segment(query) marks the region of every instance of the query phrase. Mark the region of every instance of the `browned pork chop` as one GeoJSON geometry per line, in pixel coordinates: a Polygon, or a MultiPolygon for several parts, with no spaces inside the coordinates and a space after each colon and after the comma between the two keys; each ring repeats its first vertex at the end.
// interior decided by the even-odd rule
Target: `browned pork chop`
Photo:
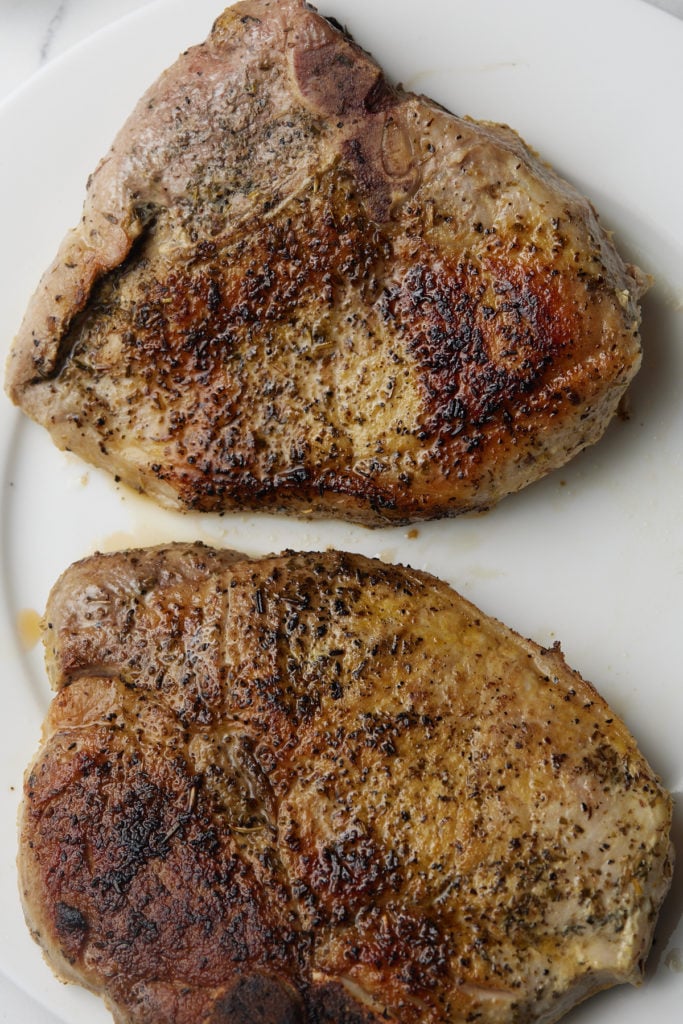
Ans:
{"type": "Polygon", "coordinates": [[[189,50],[145,95],[90,181],[82,222],[66,238],[30,305],[9,361],[7,387],[13,400],[50,431],[55,441],[171,506],[200,510],[259,509],[338,516],[371,524],[437,517],[487,507],[563,463],[603,433],[639,363],[639,273],[621,260],[587,200],[540,162],[510,128],[456,117],[424,98],[390,86],[371,57],[299,0],[250,0],[225,10],[205,44],[189,50]]]}
{"type": "Polygon", "coordinates": [[[424,573],[337,552],[253,558],[191,544],[92,557],[70,568],[52,591],[46,615],[47,663],[55,695],[45,726],[42,747],[27,774],[21,824],[21,884],[28,922],[57,973],[103,994],[119,1024],[431,1024],[552,1022],[589,994],[620,982],[639,982],[659,907],[671,880],[670,801],[627,730],[589,683],[567,667],[558,649],[545,650],[480,612],[443,583],[424,573]]]}

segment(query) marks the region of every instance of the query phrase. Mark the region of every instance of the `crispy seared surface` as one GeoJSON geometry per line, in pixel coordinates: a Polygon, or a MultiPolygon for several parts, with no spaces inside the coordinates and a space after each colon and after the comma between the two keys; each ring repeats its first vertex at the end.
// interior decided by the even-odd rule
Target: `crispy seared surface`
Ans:
{"type": "Polygon", "coordinates": [[[565,462],[603,433],[639,363],[639,273],[623,263],[586,200],[542,163],[510,128],[453,116],[429,100],[391,87],[371,58],[299,0],[251,0],[225,10],[205,44],[187,51],[145,95],[90,181],[82,222],[68,236],[31,302],[8,364],[7,388],[13,400],[50,431],[55,441],[171,506],[202,510],[267,509],[341,516],[370,524],[436,517],[489,506],[565,462]]]}
{"type": "Polygon", "coordinates": [[[21,824],[21,884],[28,922],[56,971],[103,994],[119,1022],[130,1024],[315,1024],[363,1024],[388,1020],[408,1024],[552,1022],[588,994],[622,981],[638,981],[671,873],[671,803],[625,727],[590,685],[567,667],[558,649],[545,650],[523,639],[426,574],[342,553],[285,554],[256,560],[194,544],[87,558],[67,571],[52,591],[45,619],[47,664],[55,695],[45,726],[42,747],[27,774],[21,824]]]}

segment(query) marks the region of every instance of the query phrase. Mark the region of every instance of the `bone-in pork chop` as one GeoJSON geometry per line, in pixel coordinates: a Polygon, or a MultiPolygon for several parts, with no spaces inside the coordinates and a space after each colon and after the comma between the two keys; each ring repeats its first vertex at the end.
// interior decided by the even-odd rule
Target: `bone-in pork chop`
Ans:
{"type": "Polygon", "coordinates": [[[90,180],[82,220],[68,235],[31,302],[8,364],[7,388],[14,401],[50,431],[55,441],[170,506],[200,510],[266,509],[378,522],[416,520],[484,508],[562,464],[602,434],[639,365],[640,274],[622,261],[588,202],[537,158],[510,128],[451,115],[434,102],[390,85],[370,56],[300,0],[249,0],[224,11],[205,44],[188,50],[146,93],[90,180]]]}
{"type": "Polygon", "coordinates": [[[620,982],[639,982],[658,910],[671,879],[670,801],[626,728],[591,685],[567,667],[558,649],[545,650],[483,614],[441,582],[424,573],[341,553],[293,554],[258,559],[188,544],[90,558],[69,568],[52,592],[46,615],[47,663],[55,695],[45,726],[42,746],[26,777],[21,829],[21,885],[29,924],[57,973],[103,994],[119,1024],[448,1024],[548,1024],[593,992],[620,982]]]}

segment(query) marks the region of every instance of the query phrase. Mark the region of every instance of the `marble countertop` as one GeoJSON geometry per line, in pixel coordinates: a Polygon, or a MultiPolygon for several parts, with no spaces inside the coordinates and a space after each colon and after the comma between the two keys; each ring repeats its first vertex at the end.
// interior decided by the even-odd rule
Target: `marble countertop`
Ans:
{"type": "Polygon", "coordinates": [[[147,5],[154,0],[87,0],[0,0],[0,98],[7,96],[45,64],[100,29],[137,9],[147,5]]]}
{"type": "MultiPolygon", "coordinates": [[[[92,34],[118,19],[157,0],[75,0],[0,0],[0,101],[9,96],[43,66],[92,34]]],[[[26,993],[18,990],[0,974],[0,1024],[56,1024],[54,1017],[31,1000],[26,993]]],[[[642,0],[651,3],[683,19],[683,0],[642,0]]],[[[222,4],[217,0],[217,10],[222,4]]]]}

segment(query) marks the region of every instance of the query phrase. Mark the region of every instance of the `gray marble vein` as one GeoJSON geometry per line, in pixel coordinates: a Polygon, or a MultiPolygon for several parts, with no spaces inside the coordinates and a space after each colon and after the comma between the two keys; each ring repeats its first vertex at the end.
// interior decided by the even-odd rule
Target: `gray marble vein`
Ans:
{"type": "Polygon", "coordinates": [[[64,17],[67,5],[70,0],[60,0],[47,26],[40,50],[40,58],[41,64],[46,62],[49,58],[55,35],[64,17]]]}

